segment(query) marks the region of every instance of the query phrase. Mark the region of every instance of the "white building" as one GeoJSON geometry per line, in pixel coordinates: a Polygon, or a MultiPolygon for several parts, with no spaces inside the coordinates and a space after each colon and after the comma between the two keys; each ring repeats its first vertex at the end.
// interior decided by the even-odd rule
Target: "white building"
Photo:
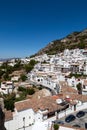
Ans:
{"type": "Polygon", "coordinates": [[[1,82],[0,92],[3,94],[8,94],[13,92],[14,86],[14,85],[12,81],[7,81],[5,82],[1,82]]]}
{"type": "Polygon", "coordinates": [[[35,122],[34,127],[33,125],[32,130],[51,130],[51,122],[45,122],[47,121],[43,122],[35,122]]]}
{"type": "Polygon", "coordinates": [[[27,128],[34,125],[35,123],[35,122],[39,121],[37,122],[42,122],[48,118],[49,117],[55,116],[55,112],[56,112],[65,108],[65,106],[61,106],[60,104],[57,104],[56,100],[55,100],[50,96],[46,97],[45,97],[37,99],[30,99],[32,100],[28,99],[23,101],[16,102],[15,105],[15,111],[13,113],[10,111],[8,111],[8,114],[6,114],[5,126],[7,130],[20,130],[18,129],[22,130],[23,128],[27,128]]]}
{"type": "Polygon", "coordinates": [[[85,61],[84,70],[84,74],[87,75],[87,61],[85,61]]]}
{"type": "Polygon", "coordinates": [[[14,82],[19,80],[20,77],[18,76],[13,76],[11,79],[11,81],[15,81],[14,82]]]}

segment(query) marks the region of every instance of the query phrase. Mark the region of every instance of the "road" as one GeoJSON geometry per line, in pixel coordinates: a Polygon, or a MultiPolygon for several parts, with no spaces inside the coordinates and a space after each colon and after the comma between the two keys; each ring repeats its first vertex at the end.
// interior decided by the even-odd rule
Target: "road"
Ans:
{"type": "MultiPolygon", "coordinates": [[[[84,110],[85,114],[84,116],[79,118],[77,116],[75,120],[70,122],[70,123],[65,122],[65,118],[67,117],[64,117],[60,119],[59,120],[63,121],[65,125],[72,126],[78,124],[80,127],[81,128],[87,129],[85,127],[85,123],[87,123],[87,110],[84,110]]],[[[72,114],[76,116],[76,113],[72,114]]]]}

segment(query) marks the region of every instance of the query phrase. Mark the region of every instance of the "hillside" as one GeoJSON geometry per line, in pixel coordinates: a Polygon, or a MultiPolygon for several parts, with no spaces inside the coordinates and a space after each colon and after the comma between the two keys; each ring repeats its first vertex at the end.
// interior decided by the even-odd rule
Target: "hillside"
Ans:
{"type": "Polygon", "coordinates": [[[36,55],[39,55],[44,53],[51,54],[55,54],[59,52],[62,52],[63,50],[68,48],[69,49],[73,49],[78,48],[82,49],[87,48],[87,29],[84,30],[80,32],[74,32],[68,35],[64,38],[57,40],[55,40],[51,42],[44,48],[39,51],[36,55]]]}

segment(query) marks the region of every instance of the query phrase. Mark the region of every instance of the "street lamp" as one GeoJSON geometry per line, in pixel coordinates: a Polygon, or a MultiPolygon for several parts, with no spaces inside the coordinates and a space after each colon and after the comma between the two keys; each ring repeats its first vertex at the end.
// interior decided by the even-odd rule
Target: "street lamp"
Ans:
{"type": "Polygon", "coordinates": [[[25,117],[23,117],[23,123],[24,125],[23,126],[24,130],[25,130],[25,117]]]}

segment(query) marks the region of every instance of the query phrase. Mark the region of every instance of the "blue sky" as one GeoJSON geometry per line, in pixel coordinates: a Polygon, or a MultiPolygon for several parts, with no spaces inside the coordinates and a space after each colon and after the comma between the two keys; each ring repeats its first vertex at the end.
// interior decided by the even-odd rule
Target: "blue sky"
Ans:
{"type": "Polygon", "coordinates": [[[59,39],[65,36],[74,31],[80,31],[86,28],[87,28],[87,0],[0,0],[0,58],[17,57],[25,57],[31,55],[35,53],[40,49],[44,47],[50,42],[56,39],[59,39]]]}

